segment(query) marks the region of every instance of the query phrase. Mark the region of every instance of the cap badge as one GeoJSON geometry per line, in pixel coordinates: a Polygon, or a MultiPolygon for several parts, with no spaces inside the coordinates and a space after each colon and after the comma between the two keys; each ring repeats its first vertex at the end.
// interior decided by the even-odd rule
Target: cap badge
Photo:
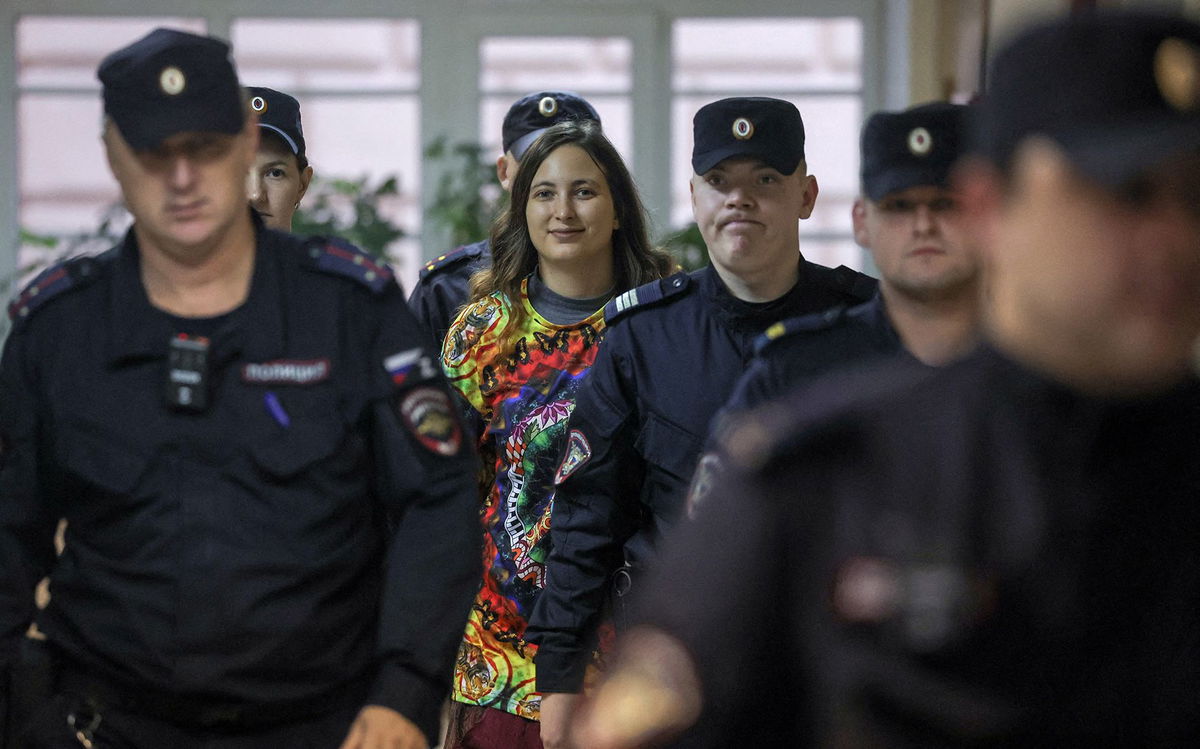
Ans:
{"type": "Polygon", "coordinates": [[[752,122],[748,119],[744,117],[740,117],[734,120],[732,127],[732,133],[735,139],[742,140],[748,140],[753,137],[755,128],[752,122]]]}
{"type": "Polygon", "coordinates": [[[267,110],[267,101],[261,96],[254,96],[251,100],[250,104],[253,111],[260,113],[265,113],[267,110]]]}
{"type": "Polygon", "coordinates": [[[552,96],[545,96],[538,101],[538,110],[541,115],[545,117],[553,117],[558,111],[558,103],[552,96]]]}
{"type": "Polygon", "coordinates": [[[174,66],[170,66],[163,69],[159,78],[159,84],[162,91],[170,96],[174,96],[182,93],[186,86],[186,78],[183,72],[178,68],[174,66]]]}
{"type": "Polygon", "coordinates": [[[924,156],[930,153],[933,145],[932,138],[928,130],[922,127],[918,127],[910,131],[907,144],[911,153],[916,156],[924,156]]]}
{"type": "Polygon", "coordinates": [[[1155,55],[1154,66],[1155,80],[1164,100],[1176,110],[1187,112],[1195,110],[1200,103],[1200,50],[1193,44],[1178,38],[1169,38],[1160,43],[1155,55]]]}

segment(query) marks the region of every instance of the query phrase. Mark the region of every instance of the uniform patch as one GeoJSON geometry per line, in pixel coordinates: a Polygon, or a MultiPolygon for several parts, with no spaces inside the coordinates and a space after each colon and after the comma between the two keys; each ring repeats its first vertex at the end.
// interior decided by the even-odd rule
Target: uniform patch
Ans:
{"type": "Polygon", "coordinates": [[[436,376],[438,371],[431,359],[421,348],[413,348],[390,356],[384,360],[383,365],[393,382],[397,386],[430,380],[436,376]]]}
{"type": "Polygon", "coordinates": [[[459,452],[462,442],[462,432],[448,394],[437,387],[421,387],[407,392],[399,402],[399,414],[403,422],[420,444],[435,454],[443,456],[452,456],[459,452]]]}
{"type": "Polygon", "coordinates": [[[559,485],[592,457],[590,445],[584,434],[578,430],[570,430],[565,455],[556,473],[554,481],[555,485],[559,485]]]}
{"type": "Polygon", "coordinates": [[[277,360],[260,363],[249,363],[242,366],[241,377],[244,382],[255,384],[292,385],[310,385],[329,379],[331,364],[328,358],[304,360],[277,360]]]}

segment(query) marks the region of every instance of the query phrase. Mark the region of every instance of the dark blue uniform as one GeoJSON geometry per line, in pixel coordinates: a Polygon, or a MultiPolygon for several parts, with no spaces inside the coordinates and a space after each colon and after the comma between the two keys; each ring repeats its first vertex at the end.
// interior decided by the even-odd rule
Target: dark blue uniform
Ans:
{"type": "Polygon", "coordinates": [[[824,373],[882,358],[898,355],[915,364],[920,362],[907,352],[889,319],[881,297],[877,295],[872,300],[854,307],[837,307],[822,313],[785,320],[771,326],[756,343],[756,355],[748,370],[735,387],[725,409],[732,413],[744,411],[774,399],[824,373]]]}
{"type": "Polygon", "coordinates": [[[446,334],[460,309],[468,301],[470,276],[491,265],[490,245],[488,239],[473,244],[466,245],[426,263],[409,297],[408,304],[418,321],[432,333],[435,348],[440,352],[446,334]]]}
{"type": "Polygon", "coordinates": [[[558,475],[552,525],[553,550],[546,566],[550,583],[538,601],[526,638],[539,642],[537,673],[539,691],[578,692],[589,644],[605,596],[606,580],[626,561],[636,569],[649,561],[659,537],[676,522],[712,417],[750,361],[754,340],[774,321],[862,300],[874,292],[873,280],[847,268],[831,269],[803,261],[797,285],[780,299],[759,305],[734,298],[711,266],[688,275],[681,273],[618,296],[606,309],[607,337],[579,392],[569,426],[568,448],[558,475]]]}
{"type": "Polygon", "coordinates": [[[756,408],[775,401],[787,393],[800,388],[825,374],[895,357],[918,369],[926,366],[905,349],[888,316],[881,296],[877,294],[871,301],[853,307],[839,306],[820,313],[791,318],[774,324],[755,342],[755,356],[744,375],[738,380],[728,401],[714,417],[703,456],[699,460],[687,498],[688,514],[695,515],[716,482],[725,462],[724,445],[736,450],[759,449],[756,443],[739,441],[731,436],[742,422],[758,418],[756,408]]]}
{"type": "Polygon", "coordinates": [[[1195,554],[1200,518],[1200,385],[1195,378],[1160,396],[1126,400],[1085,397],[985,347],[960,362],[923,372],[893,366],[856,375],[852,394],[839,377],[790,396],[752,425],[766,434],[765,450],[734,466],[698,520],[676,533],[647,586],[645,621],[679,637],[699,664],[707,716],[718,710],[724,721],[709,720],[702,744],[710,746],[1195,746],[1200,732],[1200,565],[1195,554]]]}
{"type": "Polygon", "coordinates": [[[199,320],[174,317],[152,306],[140,281],[138,248],[132,230],[122,245],[98,257],[73,260],[44,274],[11,306],[15,326],[5,346],[0,377],[0,670],[7,670],[26,628],[34,618],[62,659],[71,690],[96,696],[102,711],[123,709],[174,724],[236,733],[262,723],[300,721],[355,700],[392,707],[415,721],[434,742],[452,659],[479,575],[475,458],[463,437],[435,356],[389,271],[353,247],[269,231],[256,220],[257,250],[249,295],[241,307],[221,317],[199,320]],[[167,403],[168,342],[181,335],[209,340],[208,363],[182,372],[203,372],[206,408],[167,403]],[[48,573],[52,596],[48,609],[34,612],[33,586],[48,573]],[[59,517],[67,519],[65,553],[56,560],[52,535],[59,517]]]}

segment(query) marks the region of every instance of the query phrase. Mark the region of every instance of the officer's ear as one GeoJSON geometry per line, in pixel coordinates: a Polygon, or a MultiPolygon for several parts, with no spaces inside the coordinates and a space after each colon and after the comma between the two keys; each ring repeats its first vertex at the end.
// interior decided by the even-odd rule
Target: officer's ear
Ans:
{"type": "Polygon", "coordinates": [[[313,167],[309,164],[299,175],[299,187],[296,206],[299,207],[299,202],[306,193],[311,183],[314,172],[313,167]]]}
{"type": "Polygon", "coordinates": [[[867,207],[866,198],[860,195],[854,202],[852,208],[852,220],[853,236],[856,243],[861,247],[870,249],[870,240],[866,224],[866,219],[867,207]]]}
{"type": "Polygon", "coordinates": [[[512,184],[515,178],[518,165],[516,158],[512,156],[511,151],[503,153],[497,160],[496,165],[496,170],[497,178],[502,188],[507,192],[511,192],[512,184]]]}
{"type": "MultiPolygon", "coordinates": [[[[813,211],[819,191],[819,186],[815,175],[804,174],[801,177],[803,191],[799,208],[799,219],[808,219],[811,215],[813,211]]],[[[801,167],[797,169],[798,173],[803,168],[803,161],[801,167]]]]}

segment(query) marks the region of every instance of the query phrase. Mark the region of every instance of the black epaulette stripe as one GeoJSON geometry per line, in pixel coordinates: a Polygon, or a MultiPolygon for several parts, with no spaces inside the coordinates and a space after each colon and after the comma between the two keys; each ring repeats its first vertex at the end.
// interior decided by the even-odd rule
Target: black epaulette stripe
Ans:
{"type": "Polygon", "coordinates": [[[860,301],[866,301],[872,298],[876,292],[878,281],[871,276],[844,265],[841,265],[832,270],[832,281],[837,289],[860,301]]]}
{"type": "Polygon", "coordinates": [[[606,306],[604,310],[605,321],[608,325],[631,310],[646,307],[681,293],[688,287],[690,279],[687,274],[681,272],[664,279],[648,283],[620,294],[612,299],[606,306]]]}

